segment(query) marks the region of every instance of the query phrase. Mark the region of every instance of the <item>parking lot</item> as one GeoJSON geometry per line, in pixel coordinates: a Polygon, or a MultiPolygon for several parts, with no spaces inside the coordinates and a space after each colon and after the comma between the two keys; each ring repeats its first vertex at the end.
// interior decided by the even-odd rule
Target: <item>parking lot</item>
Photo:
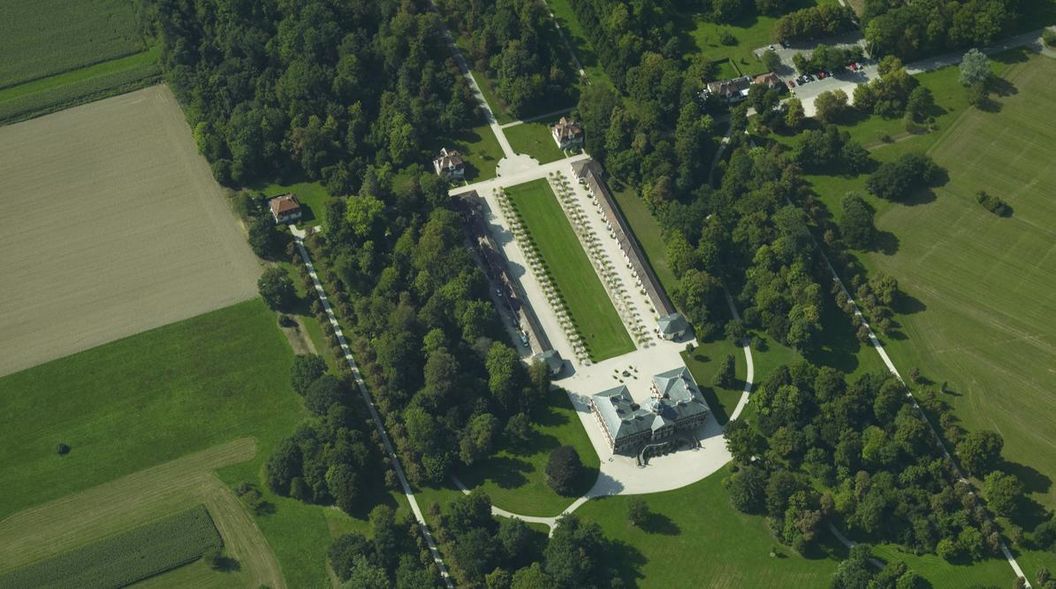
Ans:
{"type": "MultiPolygon", "coordinates": [[[[799,74],[794,67],[793,57],[798,54],[810,55],[818,44],[815,43],[786,45],[776,44],[758,48],[754,52],[757,57],[772,48],[781,60],[781,66],[774,71],[787,86],[791,94],[801,100],[806,116],[815,115],[814,101],[819,94],[828,91],[843,90],[851,99],[855,86],[868,82],[878,76],[876,62],[866,61],[861,63],[862,67],[856,71],[846,69],[820,79],[812,72],[814,79],[801,84],[799,74]],[[794,86],[788,87],[790,81],[794,82],[794,86]]],[[[846,48],[864,44],[864,41],[859,34],[852,34],[827,40],[826,44],[833,47],[846,48]]]]}

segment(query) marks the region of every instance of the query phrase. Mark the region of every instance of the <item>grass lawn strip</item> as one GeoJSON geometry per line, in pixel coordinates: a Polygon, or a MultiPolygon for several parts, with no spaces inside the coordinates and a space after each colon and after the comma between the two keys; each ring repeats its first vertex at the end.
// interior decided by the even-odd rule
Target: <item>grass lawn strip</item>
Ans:
{"type": "Polygon", "coordinates": [[[0,587],[64,587],[124,586],[194,561],[209,550],[222,547],[222,541],[206,508],[200,505],[189,510],[96,542],[81,548],[13,572],[0,577],[0,587]]]}
{"type": "Polygon", "coordinates": [[[524,515],[543,516],[555,516],[561,513],[573,500],[587,491],[595,481],[600,462],[592,444],[565,392],[559,389],[550,391],[549,402],[544,415],[535,419],[531,441],[523,448],[505,448],[494,455],[459,474],[463,483],[470,489],[480,488],[487,493],[495,505],[508,511],[524,515]],[[561,445],[569,445],[575,448],[588,471],[575,493],[568,497],[558,495],[546,483],[545,469],[551,451],[561,445]]]}
{"type": "MultiPolygon", "coordinates": [[[[504,156],[503,151],[489,125],[483,124],[476,127],[456,133],[453,138],[455,142],[453,147],[462,153],[466,168],[466,181],[473,182],[491,179],[496,176],[496,167],[498,163],[504,156]]],[[[438,152],[441,146],[437,146],[434,151],[438,152]]]]}
{"type": "Polygon", "coordinates": [[[566,157],[563,151],[558,147],[553,138],[550,127],[559,117],[538,121],[528,122],[508,127],[503,130],[511,146],[515,152],[529,155],[537,160],[540,164],[544,164],[559,160],[566,157]]]}
{"type": "Polygon", "coordinates": [[[302,206],[302,210],[306,209],[298,225],[305,226],[322,226],[325,231],[327,205],[333,197],[320,182],[300,182],[291,184],[269,184],[258,189],[267,199],[284,194],[291,193],[295,194],[302,206]]]}
{"type": "Polygon", "coordinates": [[[611,301],[547,181],[542,179],[505,189],[533,240],[539,249],[542,259],[586,344],[592,360],[599,361],[634,350],[634,345],[611,301]]]}
{"type": "Polygon", "coordinates": [[[147,86],[157,81],[161,75],[159,64],[160,48],[155,47],[149,50],[48,77],[35,80],[0,90],[0,122],[9,123],[34,117],[147,86]]]}

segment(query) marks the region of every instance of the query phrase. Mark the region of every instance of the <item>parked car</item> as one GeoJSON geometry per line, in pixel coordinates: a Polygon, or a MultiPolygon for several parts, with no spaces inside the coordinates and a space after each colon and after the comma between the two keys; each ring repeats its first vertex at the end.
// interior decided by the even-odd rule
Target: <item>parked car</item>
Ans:
{"type": "Polygon", "coordinates": [[[795,81],[793,80],[789,80],[787,83],[787,84],[790,89],[795,87],[796,85],[795,81]]]}

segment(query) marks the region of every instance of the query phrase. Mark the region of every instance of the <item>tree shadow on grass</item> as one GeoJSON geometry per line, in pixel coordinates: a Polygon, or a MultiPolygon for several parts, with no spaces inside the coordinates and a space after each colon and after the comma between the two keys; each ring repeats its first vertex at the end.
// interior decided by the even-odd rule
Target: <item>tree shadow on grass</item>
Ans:
{"type": "Polygon", "coordinates": [[[1052,485],[1052,479],[1030,466],[1023,464],[1008,461],[1004,461],[999,469],[1015,476],[1022,482],[1025,492],[1030,493],[1047,493],[1050,489],[1052,485]]]}
{"type": "Polygon", "coordinates": [[[906,315],[919,313],[927,310],[927,305],[922,301],[903,291],[900,291],[892,306],[892,310],[899,314],[906,315]]]}
{"type": "Polygon", "coordinates": [[[525,485],[528,481],[525,475],[533,470],[531,463],[522,459],[506,456],[493,456],[482,462],[476,467],[464,473],[464,482],[467,487],[472,488],[478,487],[486,480],[492,481],[499,487],[503,489],[514,489],[525,485]]]}
{"type": "Polygon", "coordinates": [[[847,316],[837,308],[831,297],[824,297],[821,320],[822,326],[822,333],[818,339],[823,342],[816,350],[805,355],[812,363],[828,366],[847,373],[852,373],[857,369],[859,362],[857,355],[862,345],[856,337],[853,329],[847,316]]]}
{"type": "MultiPolygon", "coordinates": [[[[698,383],[700,391],[712,413],[715,417],[718,424],[723,426],[727,424],[729,420],[728,414],[724,406],[720,401],[715,391],[712,387],[702,386],[698,383]]],[[[738,381],[741,385],[743,389],[743,381],[738,381]]]]}
{"type": "Polygon", "coordinates": [[[681,534],[681,528],[669,517],[663,514],[654,512],[649,512],[641,526],[642,530],[650,534],[675,535],[681,534]]]}
{"type": "Polygon", "coordinates": [[[878,231],[873,245],[874,250],[882,254],[890,256],[896,254],[899,248],[900,242],[898,238],[894,233],[887,231],[878,231]]]}
{"type": "Polygon", "coordinates": [[[240,562],[238,560],[228,556],[221,556],[216,559],[214,563],[211,563],[211,568],[220,572],[236,572],[242,569],[240,562]]]}
{"type": "Polygon", "coordinates": [[[621,540],[610,540],[608,547],[608,564],[615,570],[615,574],[623,581],[623,586],[627,588],[637,588],[644,575],[640,569],[649,561],[640,550],[634,546],[621,540]]]}

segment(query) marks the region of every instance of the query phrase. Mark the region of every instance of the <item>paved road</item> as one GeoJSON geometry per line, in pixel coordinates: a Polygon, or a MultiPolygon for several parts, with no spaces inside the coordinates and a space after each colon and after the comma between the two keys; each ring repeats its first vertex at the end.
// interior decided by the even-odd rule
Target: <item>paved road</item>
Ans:
{"type": "Polygon", "coordinates": [[[454,587],[445,564],[429,529],[413,492],[379,414],[362,378],[343,333],[312,263],[303,242],[303,232],[295,232],[295,243],[311,278],[318,296],[337,337],[345,360],[349,366],[363,400],[367,406],[402,488],[425,539],[432,557],[441,574],[443,581],[448,589],[453,589],[454,587]]]}

